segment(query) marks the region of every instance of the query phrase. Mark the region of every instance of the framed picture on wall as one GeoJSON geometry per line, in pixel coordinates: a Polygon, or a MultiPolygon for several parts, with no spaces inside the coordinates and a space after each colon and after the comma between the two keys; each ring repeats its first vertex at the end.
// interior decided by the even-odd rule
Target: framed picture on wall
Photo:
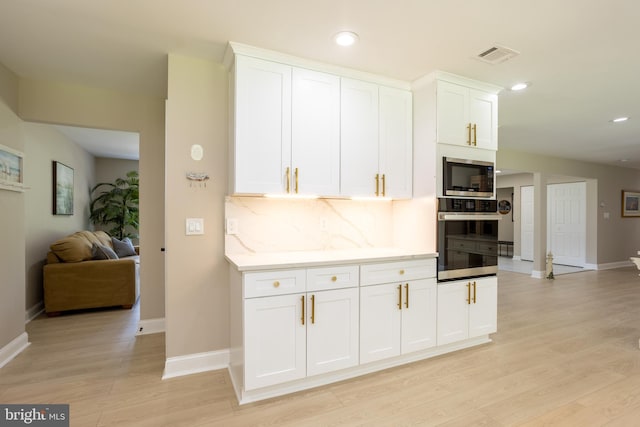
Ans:
{"type": "Polygon", "coordinates": [[[622,190],[622,217],[640,217],[640,192],[636,191],[622,190]]]}
{"type": "Polygon", "coordinates": [[[52,161],[53,177],[53,215],[73,215],[74,201],[74,170],[70,167],[56,161],[52,161]]]}
{"type": "Polygon", "coordinates": [[[23,153],[6,146],[0,144],[0,189],[16,191],[24,191],[23,160],[23,153]]]}

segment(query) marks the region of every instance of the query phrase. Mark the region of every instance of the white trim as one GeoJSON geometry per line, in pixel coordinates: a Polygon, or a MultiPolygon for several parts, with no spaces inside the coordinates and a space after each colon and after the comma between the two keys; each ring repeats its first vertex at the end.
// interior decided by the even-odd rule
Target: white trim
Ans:
{"type": "Polygon", "coordinates": [[[522,260],[521,256],[515,256],[515,255],[512,257],[513,261],[522,261],[522,260]]]}
{"type": "Polygon", "coordinates": [[[30,345],[28,338],[28,334],[25,331],[2,348],[0,350],[0,369],[7,364],[27,347],[30,345]]]}
{"type": "Polygon", "coordinates": [[[497,94],[505,89],[503,87],[469,78],[438,70],[436,70],[411,82],[411,90],[415,91],[436,81],[444,81],[455,84],[473,88],[497,95],[497,94]]]}
{"type": "Polygon", "coordinates": [[[597,264],[585,263],[583,267],[585,271],[586,270],[596,270],[598,269],[598,265],[597,264]]]}
{"type": "Polygon", "coordinates": [[[152,334],[165,332],[165,318],[157,318],[153,319],[139,320],[136,336],[152,334]]]}
{"type": "Polygon", "coordinates": [[[607,263],[603,264],[597,264],[594,269],[599,270],[606,270],[620,268],[633,266],[634,264],[629,260],[625,261],[623,261],[607,263]]]}
{"type": "Polygon", "coordinates": [[[532,270],[531,277],[539,279],[541,279],[545,278],[546,271],[532,270]]]}
{"type": "Polygon", "coordinates": [[[411,83],[406,81],[391,78],[371,73],[338,66],[298,57],[275,51],[252,46],[240,43],[229,41],[223,59],[223,65],[229,70],[234,64],[234,59],[235,55],[242,55],[284,64],[307,69],[333,74],[338,76],[362,80],[381,85],[411,91],[411,83]]]}
{"type": "Polygon", "coordinates": [[[206,352],[167,358],[162,379],[166,379],[203,372],[228,368],[230,360],[229,349],[224,349],[211,352],[206,352]]]}
{"type": "Polygon", "coordinates": [[[25,324],[28,323],[38,316],[42,313],[44,312],[44,303],[45,302],[41,301],[28,309],[27,309],[25,313],[25,324]]]}
{"type": "Polygon", "coordinates": [[[229,372],[239,403],[241,405],[312,388],[348,379],[417,361],[426,359],[459,350],[491,342],[488,335],[478,337],[442,346],[434,347],[424,350],[379,361],[368,363],[354,367],[321,375],[317,375],[294,381],[250,391],[242,390],[240,394],[231,370],[229,372]]]}

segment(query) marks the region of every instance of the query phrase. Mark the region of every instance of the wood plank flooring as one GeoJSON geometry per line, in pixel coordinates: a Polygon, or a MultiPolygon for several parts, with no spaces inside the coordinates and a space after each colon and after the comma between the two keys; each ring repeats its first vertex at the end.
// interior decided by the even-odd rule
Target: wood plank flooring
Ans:
{"type": "Polygon", "coordinates": [[[492,336],[493,343],[307,391],[243,406],[237,404],[227,371],[221,370],[161,381],[164,364],[164,334],[135,337],[138,309],[101,311],[50,318],[40,316],[26,326],[32,345],[0,371],[0,403],[71,403],[71,426],[410,426],[640,426],[640,278],[635,267],[604,271],[589,271],[558,276],[553,281],[533,279],[523,274],[500,271],[499,276],[498,332],[492,336]]]}

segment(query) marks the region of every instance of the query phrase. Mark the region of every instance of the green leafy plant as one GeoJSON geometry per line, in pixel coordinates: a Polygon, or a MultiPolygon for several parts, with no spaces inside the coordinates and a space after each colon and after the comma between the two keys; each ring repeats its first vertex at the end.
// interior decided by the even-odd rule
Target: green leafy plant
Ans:
{"type": "Polygon", "coordinates": [[[138,238],[139,220],[139,177],[137,171],[131,171],[127,173],[125,178],[117,178],[114,183],[99,183],[91,189],[90,215],[89,219],[93,224],[105,226],[114,225],[108,232],[112,236],[121,240],[125,237],[134,238],[138,238]]]}

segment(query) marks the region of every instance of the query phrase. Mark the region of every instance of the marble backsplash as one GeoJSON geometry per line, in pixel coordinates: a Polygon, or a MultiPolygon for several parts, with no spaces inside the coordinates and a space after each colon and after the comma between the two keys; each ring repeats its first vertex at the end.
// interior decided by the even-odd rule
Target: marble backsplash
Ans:
{"type": "Polygon", "coordinates": [[[430,241],[416,235],[414,231],[426,228],[424,224],[426,218],[405,206],[412,201],[406,201],[396,207],[392,201],[360,201],[337,199],[286,199],[255,197],[233,197],[225,198],[225,219],[236,219],[238,226],[238,231],[236,235],[225,234],[225,254],[241,254],[288,251],[309,251],[363,248],[382,248],[398,246],[398,242],[412,241],[411,235],[420,248],[434,249],[430,241]],[[402,214],[398,215],[397,211],[414,212],[413,215],[402,214]]]}

